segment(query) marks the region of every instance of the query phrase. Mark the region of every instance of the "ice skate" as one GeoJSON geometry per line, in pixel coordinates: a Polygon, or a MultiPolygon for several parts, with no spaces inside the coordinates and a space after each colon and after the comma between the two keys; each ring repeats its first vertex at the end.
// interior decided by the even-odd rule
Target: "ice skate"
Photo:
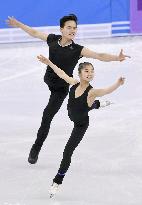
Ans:
{"type": "Polygon", "coordinates": [[[51,198],[58,192],[59,188],[60,185],[54,182],[51,186],[49,191],[50,197],[51,198]]]}
{"type": "Polygon", "coordinates": [[[35,164],[37,162],[39,153],[40,150],[36,150],[33,145],[32,147],[29,154],[28,161],[30,164],[35,164]]]}
{"type": "Polygon", "coordinates": [[[100,108],[103,108],[112,104],[115,104],[113,102],[106,100],[104,101],[100,101],[100,108]]]}

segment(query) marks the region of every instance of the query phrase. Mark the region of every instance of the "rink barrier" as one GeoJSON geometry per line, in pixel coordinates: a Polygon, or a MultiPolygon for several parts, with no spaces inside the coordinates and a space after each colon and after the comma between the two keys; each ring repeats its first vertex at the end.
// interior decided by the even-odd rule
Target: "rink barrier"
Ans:
{"type": "MultiPolygon", "coordinates": [[[[121,22],[116,22],[101,24],[88,24],[78,25],[78,30],[76,38],[77,39],[81,40],[84,39],[103,38],[117,36],[125,36],[134,35],[134,34],[130,33],[130,21],[119,21],[121,22]]],[[[10,28],[6,29],[0,29],[0,43],[9,43],[28,42],[37,42],[41,40],[39,39],[37,39],[30,36],[26,33],[21,30],[22,29],[16,28],[10,28]]],[[[32,27],[42,32],[49,33],[59,34],[60,28],[59,26],[51,26],[47,27],[32,27]]],[[[135,35],[140,35],[142,34],[137,34],[135,33],[135,35]]]]}
{"type": "MultiPolygon", "coordinates": [[[[105,24],[94,24],[78,25],[78,32],[76,38],[77,39],[86,39],[95,38],[110,37],[111,35],[111,23],[107,23],[105,24]]],[[[32,37],[27,34],[20,29],[16,28],[10,28],[6,29],[0,29],[0,43],[7,43],[26,42],[34,42],[39,41],[41,40],[32,37]]],[[[60,28],[59,26],[51,26],[47,27],[32,27],[42,32],[49,33],[59,34],[60,28]]]]}
{"type": "Polygon", "coordinates": [[[130,33],[130,21],[121,21],[119,22],[112,22],[112,36],[120,36],[129,35],[130,33]]]}

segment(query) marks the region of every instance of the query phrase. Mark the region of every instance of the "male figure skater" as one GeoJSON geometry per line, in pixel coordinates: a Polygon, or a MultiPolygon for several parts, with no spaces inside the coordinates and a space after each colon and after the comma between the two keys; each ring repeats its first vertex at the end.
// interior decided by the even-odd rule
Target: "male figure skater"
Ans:
{"type": "MultiPolygon", "coordinates": [[[[55,64],[60,67],[72,78],[73,70],[81,57],[84,57],[96,59],[107,62],[112,61],[121,61],[125,60],[128,56],[123,54],[122,49],[118,56],[117,55],[113,55],[102,53],[98,53],[87,48],[83,46],[77,44],[72,40],[75,38],[77,30],[77,20],[78,22],[76,15],[71,14],[60,19],[60,29],[61,35],[50,34],[46,34],[32,28],[15,19],[14,17],[8,17],[7,23],[11,26],[20,28],[27,33],[32,36],[40,39],[47,42],[49,49],[49,59],[55,64]]],[[[69,84],[67,83],[56,75],[48,65],[44,78],[45,83],[47,84],[51,93],[50,98],[48,104],[44,110],[40,128],[39,128],[36,139],[30,151],[28,159],[28,163],[34,164],[37,162],[39,153],[44,142],[48,134],[50,127],[51,122],[53,118],[60,108],[69,91],[69,84]]],[[[99,101],[95,101],[93,107],[98,109],[100,103],[99,101]]]]}

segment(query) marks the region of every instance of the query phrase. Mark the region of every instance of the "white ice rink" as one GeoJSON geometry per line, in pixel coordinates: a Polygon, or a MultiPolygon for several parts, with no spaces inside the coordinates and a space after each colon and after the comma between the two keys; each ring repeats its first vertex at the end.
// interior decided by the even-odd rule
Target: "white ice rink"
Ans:
{"type": "MultiPolygon", "coordinates": [[[[102,62],[95,60],[82,58],[80,61],[89,61],[93,63],[95,67],[96,75],[92,85],[99,87],[108,86],[116,81],[119,76],[126,76],[126,83],[113,93],[100,99],[104,100],[107,99],[115,103],[109,107],[98,110],[94,110],[90,112],[90,126],[79,146],[75,151],[72,159],[72,163],[65,178],[60,191],[53,199],[49,199],[48,190],[57,171],[61,160],[63,150],[73,127],[73,123],[69,120],[66,109],[67,99],[58,113],[55,117],[52,123],[49,135],[45,142],[36,165],[32,165],[28,164],[27,160],[30,149],[36,137],[36,133],[40,125],[43,110],[48,102],[50,93],[47,86],[43,81],[43,77],[46,69],[46,67],[37,61],[36,57],[39,53],[48,56],[48,48],[45,42],[38,43],[12,44],[0,45],[0,205],[142,205],[142,37],[123,37],[119,38],[90,40],[78,43],[86,46],[94,51],[114,54],[118,54],[122,47],[125,53],[131,56],[131,58],[122,63],[118,62],[102,62]]],[[[77,76],[77,67],[74,75],[77,76]]]]}

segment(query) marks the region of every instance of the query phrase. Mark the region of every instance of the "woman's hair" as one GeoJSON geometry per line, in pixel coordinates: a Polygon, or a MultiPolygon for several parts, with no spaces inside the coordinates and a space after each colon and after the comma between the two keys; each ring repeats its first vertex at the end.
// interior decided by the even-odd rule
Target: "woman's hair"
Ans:
{"type": "Polygon", "coordinates": [[[87,62],[82,62],[84,63],[80,63],[78,68],[78,72],[80,75],[82,68],[83,70],[86,66],[91,65],[93,69],[94,69],[93,65],[91,63],[87,62]]]}
{"type": "Polygon", "coordinates": [[[70,21],[70,20],[75,21],[75,22],[77,26],[77,20],[78,22],[77,16],[73,14],[68,14],[70,15],[64,16],[60,19],[60,27],[63,28],[65,24],[65,22],[70,21]]]}

